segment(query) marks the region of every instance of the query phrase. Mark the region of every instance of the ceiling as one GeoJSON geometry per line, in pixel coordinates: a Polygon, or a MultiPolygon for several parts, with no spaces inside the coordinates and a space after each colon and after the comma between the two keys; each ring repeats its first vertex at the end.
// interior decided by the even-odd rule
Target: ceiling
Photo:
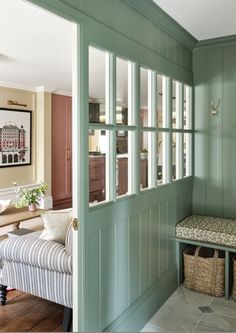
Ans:
{"type": "Polygon", "coordinates": [[[227,36],[236,34],[236,25],[235,21],[236,5],[236,0],[152,0],[174,19],[191,34],[198,40],[202,40],[219,37],[227,36]]]}
{"type": "MultiPolygon", "coordinates": [[[[0,0],[0,85],[21,87],[26,89],[30,88],[43,87],[48,91],[57,91],[72,92],[72,49],[74,24],[37,7],[23,0],[0,0]]],[[[236,0],[199,0],[195,1],[185,0],[154,0],[157,4],[177,21],[195,37],[199,40],[227,35],[236,34],[236,25],[233,20],[236,10],[236,0]]],[[[105,88],[99,79],[106,66],[102,55],[95,50],[91,53],[90,62],[90,74],[94,70],[94,77],[90,81],[90,97],[99,99],[104,96],[105,88]]],[[[117,96],[120,103],[127,104],[127,72],[126,65],[121,62],[119,72],[123,73],[117,85],[117,96]]],[[[141,105],[146,105],[147,98],[146,93],[142,93],[141,105]]],[[[145,86],[147,81],[146,75],[142,75],[141,79],[145,86]]]]}
{"type": "Polygon", "coordinates": [[[46,90],[50,91],[61,90],[71,92],[72,86],[72,52],[73,30],[73,24],[67,21],[26,2],[21,0],[0,0],[0,85],[17,85],[34,88],[43,86],[46,90]]]}

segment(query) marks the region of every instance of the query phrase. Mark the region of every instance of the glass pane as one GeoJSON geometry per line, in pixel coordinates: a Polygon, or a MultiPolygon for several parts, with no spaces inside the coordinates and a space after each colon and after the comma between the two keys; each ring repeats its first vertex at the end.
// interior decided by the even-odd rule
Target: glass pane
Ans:
{"type": "Polygon", "coordinates": [[[173,133],[172,136],[172,143],[171,141],[172,149],[172,180],[175,180],[176,178],[176,133],[173,133]]]}
{"type": "Polygon", "coordinates": [[[149,134],[151,133],[144,131],[146,132],[142,132],[140,136],[140,189],[143,189],[148,187],[148,152],[149,134]]]}
{"type": "Polygon", "coordinates": [[[191,87],[184,85],[184,116],[183,121],[184,125],[184,129],[191,129],[191,87]]]}
{"type": "Polygon", "coordinates": [[[182,133],[174,133],[175,135],[175,142],[173,138],[172,146],[173,145],[175,145],[175,179],[179,179],[182,178],[182,157],[183,153],[182,144],[182,133]]]}
{"type": "Polygon", "coordinates": [[[106,88],[108,84],[106,81],[106,71],[108,67],[105,63],[108,61],[108,57],[109,53],[105,52],[93,47],[89,47],[89,123],[108,123],[108,114],[109,110],[105,110],[109,108],[106,105],[106,88]]]}
{"type": "Polygon", "coordinates": [[[128,156],[128,131],[117,131],[116,134],[117,139],[116,144],[117,155],[116,162],[116,184],[117,196],[119,196],[124,195],[128,193],[128,165],[129,161],[128,156]]]}
{"type": "Polygon", "coordinates": [[[164,127],[163,118],[163,76],[159,75],[157,75],[157,127],[161,128],[164,127]]]}
{"type": "Polygon", "coordinates": [[[128,111],[129,97],[129,88],[128,90],[129,82],[129,77],[128,73],[129,69],[129,62],[120,58],[117,58],[116,63],[116,117],[116,123],[122,125],[127,125],[128,123],[128,115],[129,109],[128,111]]]}
{"type": "Polygon", "coordinates": [[[176,92],[177,86],[176,81],[172,81],[172,128],[176,128],[176,111],[177,111],[176,107],[177,105],[176,101],[177,91],[176,92]]]}
{"type": "Polygon", "coordinates": [[[184,177],[190,176],[192,174],[191,167],[191,142],[192,134],[188,133],[184,133],[184,159],[183,163],[184,163],[183,167],[184,171],[184,177]]]}
{"type": "Polygon", "coordinates": [[[167,133],[163,132],[158,132],[157,141],[157,184],[163,184],[167,182],[167,173],[166,175],[167,167],[167,133]]]}
{"type": "Polygon", "coordinates": [[[144,68],[140,68],[140,122],[142,127],[147,126],[148,126],[149,115],[150,111],[149,109],[148,94],[149,89],[148,84],[148,72],[150,71],[144,68]]]}
{"type": "Polygon", "coordinates": [[[89,203],[95,203],[100,202],[109,199],[106,196],[106,180],[108,179],[108,175],[106,175],[106,170],[108,170],[108,166],[106,165],[108,162],[109,138],[109,131],[103,130],[89,130],[89,174],[89,203]]]}

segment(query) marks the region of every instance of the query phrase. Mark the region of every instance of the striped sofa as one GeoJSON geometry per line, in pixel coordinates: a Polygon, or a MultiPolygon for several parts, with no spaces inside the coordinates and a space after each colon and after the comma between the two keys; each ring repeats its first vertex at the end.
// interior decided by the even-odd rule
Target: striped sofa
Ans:
{"type": "Polygon", "coordinates": [[[34,232],[17,238],[9,238],[0,243],[0,303],[4,306],[6,299],[4,299],[6,286],[20,290],[63,305],[67,308],[72,308],[72,274],[73,270],[72,265],[72,225],[67,230],[65,245],[60,244],[53,241],[44,240],[39,238],[41,231],[34,232]]]}

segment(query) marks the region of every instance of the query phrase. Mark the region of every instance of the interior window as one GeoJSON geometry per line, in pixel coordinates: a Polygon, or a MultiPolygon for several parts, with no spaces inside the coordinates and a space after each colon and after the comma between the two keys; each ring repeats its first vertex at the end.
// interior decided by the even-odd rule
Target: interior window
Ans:
{"type": "Polygon", "coordinates": [[[89,153],[89,204],[95,204],[99,202],[110,200],[110,194],[108,186],[110,177],[110,151],[109,147],[110,143],[111,131],[103,126],[109,123],[109,107],[108,103],[109,99],[109,79],[108,81],[109,73],[109,59],[110,55],[107,51],[100,50],[91,46],[89,48],[89,99],[88,103],[89,117],[88,147],[89,153]]]}
{"type": "Polygon", "coordinates": [[[157,185],[164,184],[167,182],[167,133],[165,132],[158,131],[157,138],[157,185]]]}
{"type": "Polygon", "coordinates": [[[184,133],[184,154],[183,152],[184,158],[184,162],[183,169],[184,177],[191,176],[192,172],[191,163],[191,144],[192,134],[190,133],[184,133]]]}
{"type": "Polygon", "coordinates": [[[116,62],[116,124],[119,125],[128,125],[129,121],[128,119],[129,117],[129,85],[131,80],[130,77],[130,63],[126,60],[117,57],[116,62]]]}
{"type": "Polygon", "coordinates": [[[134,193],[139,190],[135,183],[134,173],[137,149],[139,154],[139,186],[140,190],[158,186],[191,175],[191,144],[192,140],[191,123],[191,111],[192,91],[190,87],[147,68],[140,66],[140,96],[139,125],[135,116],[134,101],[136,78],[134,63],[121,57],[117,57],[109,52],[89,46],[89,127],[88,138],[89,160],[89,203],[93,204],[110,200],[134,193]],[[115,105],[110,104],[115,97],[115,105]],[[139,139],[136,135],[139,128],[139,139]]]}
{"type": "Polygon", "coordinates": [[[109,57],[109,53],[90,46],[89,49],[89,123],[108,123],[108,119],[107,111],[108,113],[106,102],[107,104],[107,95],[109,87],[108,82],[106,82],[107,78],[107,73],[109,69],[108,67],[109,57]]]}
{"type": "Polygon", "coordinates": [[[163,94],[163,76],[158,74],[157,75],[157,116],[156,114],[157,120],[157,126],[158,128],[162,128],[165,127],[166,125],[164,127],[163,117],[164,117],[163,112],[163,101],[164,103],[163,94]]]}
{"type": "Polygon", "coordinates": [[[184,110],[183,117],[184,129],[188,129],[187,130],[192,128],[191,125],[191,87],[184,85],[184,110]]]}
{"type": "Polygon", "coordinates": [[[149,164],[148,157],[148,146],[150,145],[149,140],[150,142],[150,132],[146,131],[142,131],[140,135],[140,189],[144,189],[148,187],[149,186],[148,181],[148,168],[149,164]]]}
{"type": "Polygon", "coordinates": [[[109,166],[108,162],[109,140],[109,131],[105,130],[90,130],[88,141],[89,141],[89,203],[95,203],[99,202],[104,201],[108,199],[107,194],[108,194],[106,190],[107,186],[107,182],[108,178],[106,176],[106,171],[109,166]]]}
{"type": "Polygon", "coordinates": [[[151,90],[152,92],[151,85],[151,77],[152,71],[142,67],[140,69],[140,119],[141,127],[145,127],[150,126],[151,122],[151,90]]]}
{"type": "Polygon", "coordinates": [[[129,181],[128,183],[129,175],[128,171],[129,163],[129,142],[128,138],[130,134],[128,131],[117,131],[116,134],[116,153],[117,151],[116,160],[116,190],[117,196],[121,196],[127,194],[128,194],[129,188],[129,181]]]}

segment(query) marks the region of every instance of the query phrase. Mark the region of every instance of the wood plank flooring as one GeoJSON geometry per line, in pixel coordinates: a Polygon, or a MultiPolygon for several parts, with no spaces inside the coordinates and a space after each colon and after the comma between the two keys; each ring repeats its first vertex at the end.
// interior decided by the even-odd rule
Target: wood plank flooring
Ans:
{"type": "Polygon", "coordinates": [[[7,299],[7,304],[4,306],[0,306],[0,332],[28,332],[26,331],[35,332],[63,332],[62,324],[64,307],[58,304],[33,296],[29,294],[23,293],[17,290],[13,290],[8,292],[7,299]]]}

